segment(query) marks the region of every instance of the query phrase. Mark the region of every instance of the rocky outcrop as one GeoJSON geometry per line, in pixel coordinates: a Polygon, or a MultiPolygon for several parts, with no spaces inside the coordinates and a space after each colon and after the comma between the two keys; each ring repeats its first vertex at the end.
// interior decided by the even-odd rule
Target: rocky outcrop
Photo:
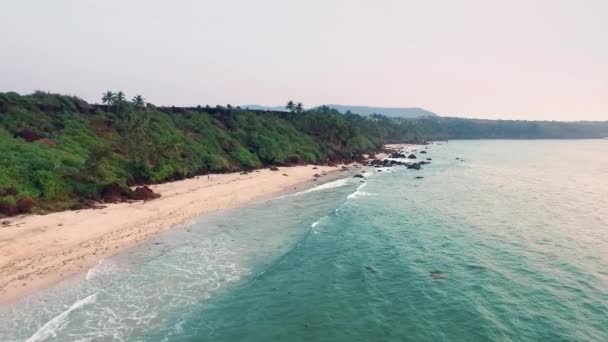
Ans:
{"type": "Polygon", "coordinates": [[[130,195],[130,199],[147,201],[161,197],[159,196],[161,195],[156,193],[147,186],[136,187],[130,195]]]}

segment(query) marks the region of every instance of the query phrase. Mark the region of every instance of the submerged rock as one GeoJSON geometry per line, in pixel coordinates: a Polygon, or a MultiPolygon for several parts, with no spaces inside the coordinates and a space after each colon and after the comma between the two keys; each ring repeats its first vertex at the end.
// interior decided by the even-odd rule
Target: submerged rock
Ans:
{"type": "Polygon", "coordinates": [[[364,268],[368,271],[372,273],[377,273],[377,271],[372,267],[368,265],[364,266],[364,268]]]}
{"type": "Polygon", "coordinates": [[[364,178],[364,176],[360,174],[356,174],[358,175],[354,175],[353,178],[364,178]]]}
{"type": "Polygon", "coordinates": [[[415,163],[407,166],[408,169],[421,170],[421,165],[419,163],[415,163]]]}
{"type": "Polygon", "coordinates": [[[413,154],[411,154],[406,158],[411,159],[417,159],[417,156],[413,154]]]}
{"type": "Polygon", "coordinates": [[[430,277],[436,280],[443,279],[447,278],[447,276],[443,273],[441,271],[436,270],[429,272],[430,277]]]}

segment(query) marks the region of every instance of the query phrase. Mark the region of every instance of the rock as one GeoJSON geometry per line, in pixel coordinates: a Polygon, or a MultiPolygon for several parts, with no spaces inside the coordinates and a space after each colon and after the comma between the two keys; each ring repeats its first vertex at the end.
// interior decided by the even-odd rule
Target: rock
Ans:
{"type": "Polygon", "coordinates": [[[24,197],[17,200],[16,204],[17,210],[19,214],[25,214],[30,213],[32,208],[34,207],[35,203],[33,199],[26,197],[24,197]]]}
{"type": "Polygon", "coordinates": [[[316,167],[312,167],[312,169],[316,169],[315,170],[319,168],[315,166],[316,167]]]}
{"type": "Polygon", "coordinates": [[[427,161],[431,161],[433,159],[431,158],[426,158],[427,161]]]}
{"type": "Polygon", "coordinates": [[[423,154],[427,154],[427,151],[424,150],[419,153],[423,154]]]}
{"type": "Polygon", "coordinates": [[[274,171],[279,171],[278,167],[274,166],[273,166],[269,168],[271,169],[269,170],[274,171]]]}
{"type": "Polygon", "coordinates": [[[421,170],[421,165],[418,163],[413,163],[415,164],[408,165],[407,168],[410,169],[421,170]]]}
{"type": "Polygon", "coordinates": [[[147,186],[140,186],[142,187],[137,187],[130,195],[129,197],[134,200],[141,200],[146,201],[158,198],[160,195],[154,192],[147,186]]]}
{"type": "Polygon", "coordinates": [[[316,178],[321,177],[321,175],[317,173],[318,174],[315,174],[312,176],[316,178]]]}
{"type": "Polygon", "coordinates": [[[425,177],[421,176],[416,176],[415,179],[422,179],[425,177]]]}
{"type": "Polygon", "coordinates": [[[381,169],[377,170],[377,172],[382,172],[384,170],[379,170],[381,169]]]}
{"type": "Polygon", "coordinates": [[[284,176],[288,176],[288,174],[283,173],[282,175],[284,176]]]}
{"type": "Polygon", "coordinates": [[[411,159],[417,159],[416,155],[412,154],[411,154],[406,158],[411,159]]]}
{"type": "Polygon", "coordinates": [[[364,176],[360,174],[356,174],[358,175],[354,175],[353,178],[364,178],[364,176]]]}
{"type": "Polygon", "coordinates": [[[390,153],[389,158],[406,158],[406,156],[404,154],[396,152],[395,152],[391,154],[390,153]]]}
{"type": "Polygon", "coordinates": [[[23,139],[28,142],[33,142],[41,139],[42,138],[39,133],[31,129],[26,128],[17,133],[17,136],[23,139]]]}
{"type": "Polygon", "coordinates": [[[4,226],[6,226],[10,225],[11,222],[7,220],[3,221],[0,223],[4,226]]]}
{"type": "Polygon", "coordinates": [[[117,203],[122,202],[123,198],[123,189],[122,189],[119,184],[113,183],[109,185],[108,185],[102,189],[101,195],[102,199],[105,203],[117,203]]]}
{"type": "Polygon", "coordinates": [[[291,156],[287,158],[286,162],[286,166],[292,166],[297,165],[301,166],[302,165],[306,165],[306,162],[299,156],[291,156]]]}
{"type": "Polygon", "coordinates": [[[18,210],[16,205],[11,203],[0,202],[0,214],[7,216],[14,216],[18,214],[18,210]]]}

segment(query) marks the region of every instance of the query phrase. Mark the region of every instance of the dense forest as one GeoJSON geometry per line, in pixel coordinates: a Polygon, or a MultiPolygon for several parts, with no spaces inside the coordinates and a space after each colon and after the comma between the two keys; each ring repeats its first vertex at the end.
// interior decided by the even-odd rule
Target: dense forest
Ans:
{"type": "Polygon", "coordinates": [[[247,171],[271,165],[328,164],[360,160],[363,154],[380,150],[385,143],[405,142],[420,143],[436,139],[501,138],[596,138],[608,136],[608,123],[569,123],[477,120],[431,117],[415,119],[390,118],[380,115],[362,116],[348,112],[343,114],[326,106],[305,110],[303,106],[290,101],[287,111],[252,111],[230,106],[202,107],[155,107],[138,94],[129,101],[122,92],[103,94],[102,104],[90,104],[76,97],[37,92],[28,96],[15,93],[0,93],[0,216],[31,212],[45,212],[86,207],[95,201],[103,200],[108,191],[121,191],[125,196],[139,199],[129,186],[168,181],[210,173],[247,171]]]}

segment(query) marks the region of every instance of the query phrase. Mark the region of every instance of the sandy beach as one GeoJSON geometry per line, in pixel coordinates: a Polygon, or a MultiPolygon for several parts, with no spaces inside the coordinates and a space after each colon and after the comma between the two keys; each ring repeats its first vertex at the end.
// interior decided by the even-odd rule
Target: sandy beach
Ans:
{"type": "Polygon", "coordinates": [[[40,288],[50,285],[93,266],[101,259],[115,254],[121,250],[151,237],[163,230],[168,229],[199,215],[245,205],[289,191],[295,191],[311,186],[314,174],[328,174],[318,181],[337,176],[338,167],[311,166],[281,167],[278,172],[265,169],[246,174],[237,173],[206,176],[151,186],[162,197],[148,202],[109,204],[104,208],[60,212],[43,215],[22,216],[9,219],[0,228],[0,303],[9,302],[40,288]]]}

